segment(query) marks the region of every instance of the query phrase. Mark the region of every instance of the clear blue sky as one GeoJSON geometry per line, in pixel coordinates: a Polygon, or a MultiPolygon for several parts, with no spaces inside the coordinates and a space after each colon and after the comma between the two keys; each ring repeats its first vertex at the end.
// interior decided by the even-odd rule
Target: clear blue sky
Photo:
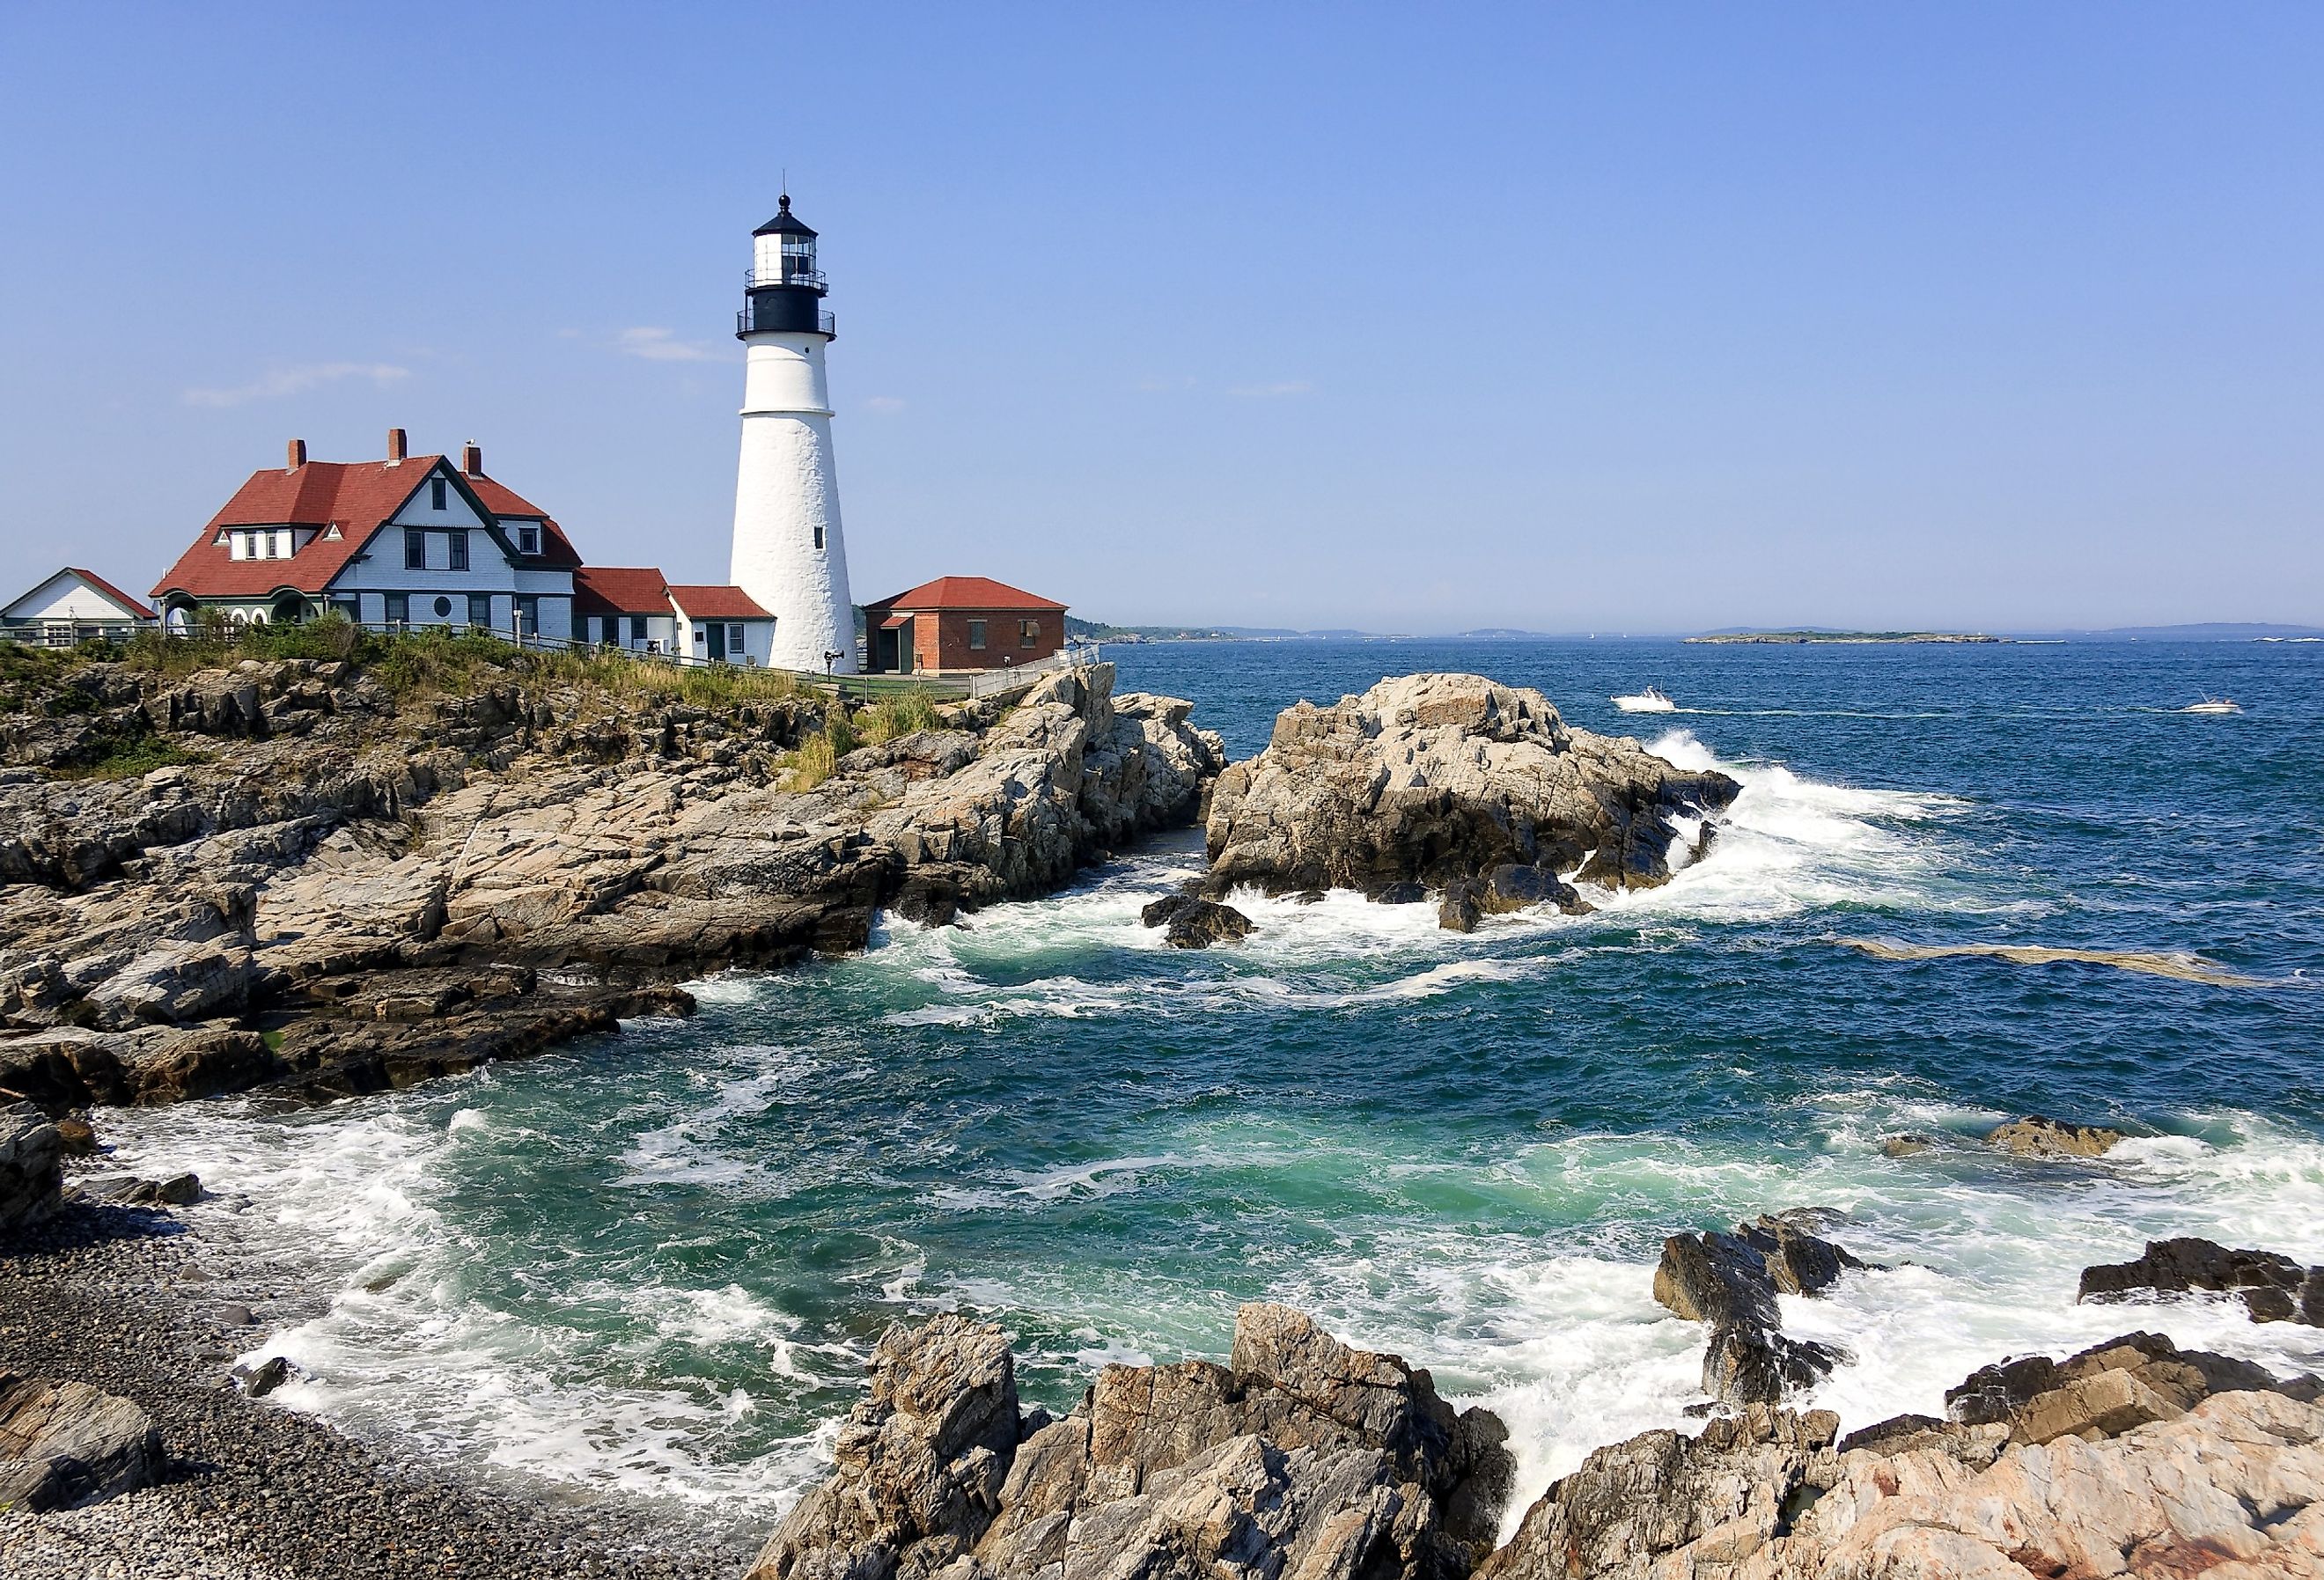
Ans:
{"type": "Polygon", "coordinates": [[[724,579],[742,370],[731,329],[752,227],[773,211],[782,173],[823,243],[841,334],[831,356],[844,519],[859,598],[945,572],[994,575],[1113,621],[1668,631],[1740,624],[2033,627],[2239,618],[2324,624],[2324,10],[2304,5],[788,6],[121,6],[10,3],[0,18],[0,596],[69,560],[145,587],[245,475],[302,435],[319,459],[375,457],[392,422],[429,450],[479,440],[492,472],[558,514],[589,559],[724,579]]]}

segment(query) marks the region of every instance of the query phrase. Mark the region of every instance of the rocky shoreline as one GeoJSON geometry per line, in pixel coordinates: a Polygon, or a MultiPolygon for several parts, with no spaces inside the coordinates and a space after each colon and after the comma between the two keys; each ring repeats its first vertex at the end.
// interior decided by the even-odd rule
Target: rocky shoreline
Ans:
{"type": "Polygon", "coordinates": [[[401,695],[348,662],[254,660],[171,680],[115,664],[88,664],[18,697],[1,730],[0,820],[0,1100],[30,1100],[54,1114],[92,1105],[171,1102],[254,1088],[303,1104],[395,1088],[615,1029],[623,1016],[690,1012],[682,984],[733,965],[770,966],[863,947],[878,909],[936,923],[995,901],[1047,893],[1129,840],[1196,819],[1224,752],[1176,698],[1113,695],[1111,665],[1059,672],[1005,709],[855,710],[817,697],[637,706],[580,678],[526,671],[521,654],[456,696],[401,695]],[[125,737],[190,760],[121,779],[67,777],[106,742],[125,737]]]}
{"type": "Polygon", "coordinates": [[[556,1501],[429,1465],[406,1450],[355,1440],[323,1422],[247,1397],[227,1373],[232,1356],[254,1340],[253,1308],[274,1324],[318,1299],[283,1270],[220,1261],[162,1212],[87,1204],[72,1206],[0,1250],[0,1374],[73,1380],[134,1404],[152,1419],[168,1457],[159,1483],[77,1509],[0,1508],[0,1569],[13,1580],[333,1580],[356,1575],[398,1580],[540,1580],[584,1575],[616,1580],[732,1580],[749,1553],[657,1513],[647,1500],[556,1501]]]}

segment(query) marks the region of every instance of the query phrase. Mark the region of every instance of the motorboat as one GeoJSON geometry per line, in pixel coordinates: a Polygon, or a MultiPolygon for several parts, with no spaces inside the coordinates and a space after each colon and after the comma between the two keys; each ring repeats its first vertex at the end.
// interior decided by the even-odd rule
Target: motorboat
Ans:
{"type": "Polygon", "coordinates": [[[1614,697],[1610,699],[1618,709],[1627,713],[1671,713],[1678,710],[1675,702],[1653,685],[1638,693],[1614,697]]]}
{"type": "Polygon", "coordinates": [[[2243,710],[2239,704],[2231,699],[2206,698],[2202,700],[2178,710],[2188,714],[2219,715],[2240,714],[2243,710]]]}

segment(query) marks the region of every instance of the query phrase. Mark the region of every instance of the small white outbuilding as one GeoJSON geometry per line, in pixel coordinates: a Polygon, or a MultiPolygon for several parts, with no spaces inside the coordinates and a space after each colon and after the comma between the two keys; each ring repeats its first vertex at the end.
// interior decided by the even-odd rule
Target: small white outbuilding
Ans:
{"type": "Polygon", "coordinates": [[[156,618],[153,610],[87,569],[68,567],[60,570],[0,609],[0,637],[42,645],[69,646],[87,639],[124,637],[156,618]]]}

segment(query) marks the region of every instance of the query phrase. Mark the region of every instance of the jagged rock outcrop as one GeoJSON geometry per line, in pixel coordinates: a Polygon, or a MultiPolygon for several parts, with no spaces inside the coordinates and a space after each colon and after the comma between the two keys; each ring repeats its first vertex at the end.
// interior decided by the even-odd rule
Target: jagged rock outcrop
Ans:
{"type": "Polygon", "coordinates": [[[948,1316],[885,1336],[874,1354],[871,1397],[852,1413],[834,1451],[837,1468],[781,1521],[751,1571],[751,1580],[945,1574],[949,1580],[1034,1580],[1061,1575],[1299,1576],[1299,1580],[1458,1580],[1488,1546],[1514,1470],[1499,1421],[1480,1409],[1455,1414],[1427,1378],[1394,1357],[1350,1349],[1286,1307],[1253,1304],[1240,1312],[1231,1363],[1106,1368],[1071,1415],[1019,1412],[1006,1339],[1000,1330],[948,1316]]]}
{"type": "Polygon", "coordinates": [[[61,1205],[63,1138],[43,1112],[28,1103],[0,1106],[0,1240],[52,1215],[61,1205]]]}
{"type": "Polygon", "coordinates": [[[2103,1127],[2072,1125],[2035,1114],[2001,1125],[1987,1135],[1987,1144],[2021,1157],[2038,1159],[2078,1159],[2101,1156],[2124,1139],[2122,1132],[2103,1127]]]}
{"type": "MultiPolygon", "coordinates": [[[[387,1089],[614,1028],[622,1016],[690,1010],[676,982],[730,965],[771,965],[864,945],[883,904],[931,923],[999,900],[1048,892],[1129,839],[1195,818],[1224,752],[1176,699],[1112,696],[1111,665],[1056,671],[1006,711],[954,709],[954,723],[853,751],[813,788],[791,789],[783,753],[817,730],[831,703],[805,698],[707,707],[549,691],[514,681],[404,704],[348,665],[289,661],[240,665],[161,686],[108,665],[77,707],[115,698],[149,729],[215,753],[134,780],[51,780],[23,768],[0,774],[0,883],[25,885],[0,912],[0,1089],[57,1112],[94,1104],[165,1102],[265,1085],[306,1100],[387,1089]]],[[[13,739],[19,754],[50,750],[28,724],[13,739]]]]}
{"type": "Polygon", "coordinates": [[[1302,702],[1279,715],[1269,746],[1257,758],[1228,767],[1213,790],[1207,825],[1213,895],[1250,883],[1271,893],[1343,887],[1386,900],[1416,899],[1422,889],[1447,892],[1446,925],[1458,928],[1502,905],[1582,903],[1567,881],[1623,888],[1655,886],[1672,874],[1672,847],[1685,829],[1731,803],[1741,787],[1722,774],[1680,770],[1631,741],[1569,729],[1543,695],[1468,675],[1430,674],[1391,679],[1326,708],[1302,702]]]}
{"type": "Polygon", "coordinates": [[[2255,1321],[2289,1321],[2324,1327],[2324,1267],[2306,1267],[2289,1257],[2260,1251],[2230,1249],[2201,1238],[2185,1237],[2147,1242],[2141,1256],[2126,1262],[2087,1267],[2080,1275],[2078,1298],[2085,1302],[2123,1298],[2145,1294],[2167,1295],[2198,1291],[2232,1293],[2241,1300],[2255,1321]]]}
{"type": "Polygon", "coordinates": [[[1515,1538],[1478,1568],[1479,1580],[1895,1580],[1925,1575],[2003,1580],[2114,1575],[2268,1575],[2317,1573],[2324,1563],[2324,1410],[2313,1402],[2313,1381],[2280,1385],[2262,1369],[2198,1352],[2179,1352],[2160,1335],[2130,1335],[2062,1362],[1986,1368],[1953,1392],[1955,1421],[1902,1416],[1835,1441],[1836,1417],[1752,1407],[1735,1418],[1711,1421],[1698,1437],[1654,1431],[1595,1452],[1528,1510],[1515,1538]]]}
{"type": "Polygon", "coordinates": [[[53,1381],[0,1372],[0,1506],[19,1505],[39,1511],[84,1504],[152,1484],[167,1463],[159,1433],[144,1411],[132,1402],[77,1381],[53,1381]]]}
{"type": "Polygon", "coordinates": [[[1655,1298],[1682,1317],[1709,1324],[1712,1329],[1703,1367],[1703,1391],[1713,1399],[1734,1409],[1778,1402],[1792,1391],[1812,1386],[1849,1357],[1836,1347],[1781,1333],[1777,1294],[1815,1295],[1827,1288],[1845,1271],[1868,1266],[1843,1248],[1812,1233],[1827,1215],[1805,1209],[1738,1224],[1732,1234],[1716,1231],[1668,1236],[1653,1280],[1655,1298]]]}

